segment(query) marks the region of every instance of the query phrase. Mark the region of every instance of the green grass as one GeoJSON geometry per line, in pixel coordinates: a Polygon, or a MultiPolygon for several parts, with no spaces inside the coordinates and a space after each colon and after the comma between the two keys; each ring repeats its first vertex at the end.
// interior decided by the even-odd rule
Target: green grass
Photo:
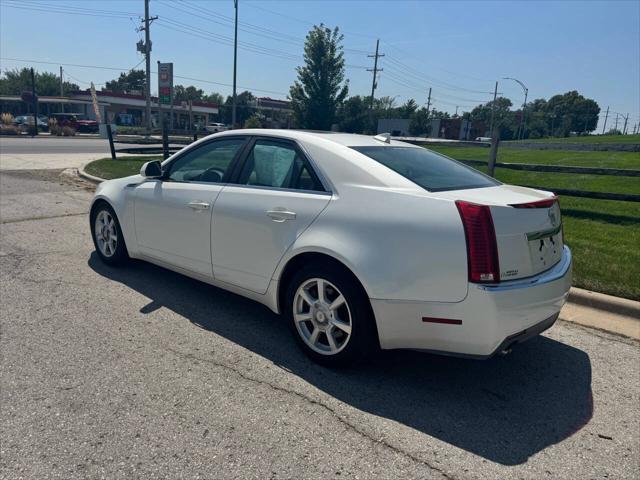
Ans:
{"type": "Polygon", "coordinates": [[[634,135],[593,135],[576,137],[554,138],[530,139],[515,141],[513,142],[522,142],[527,143],[531,142],[544,143],[573,143],[596,144],[606,143],[631,144],[640,144],[640,134],[636,134],[634,135]]]}
{"type": "MultiPolygon", "coordinates": [[[[565,240],[574,253],[574,285],[579,287],[623,297],[640,300],[640,203],[565,197],[561,197],[560,201],[563,217],[565,240]]],[[[496,169],[497,178],[505,183],[537,185],[553,188],[567,188],[640,194],[640,182],[638,178],[528,172],[496,169]]],[[[137,174],[143,162],[161,158],[156,156],[140,156],[119,160],[103,159],[92,162],[84,168],[88,173],[108,179],[137,174]]],[[[557,152],[541,151],[542,155],[557,152]]],[[[611,152],[592,152],[604,155],[611,152]]],[[[612,167],[621,166],[614,163],[612,167]]],[[[462,151],[470,150],[457,148],[462,151]]]]}
{"type": "MultiPolygon", "coordinates": [[[[640,169],[640,152],[600,151],[573,151],[551,150],[532,150],[516,148],[510,148],[503,146],[498,149],[498,162],[511,163],[520,163],[593,167],[610,168],[640,169]]],[[[488,161],[489,148],[477,147],[466,147],[438,146],[428,145],[428,149],[435,151],[460,160],[479,160],[488,161]]]]}
{"type": "Polygon", "coordinates": [[[570,197],[561,197],[560,202],[563,218],[565,240],[572,250],[574,261],[574,286],[640,301],[640,203],[589,199],[570,197]]]}
{"type": "Polygon", "coordinates": [[[149,156],[132,156],[121,159],[113,160],[110,158],[106,158],[93,161],[85,166],[85,171],[90,174],[101,178],[108,179],[120,178],[132,175],[138,174],[142,165],[147,161],[158,160],[162,160],[161,156],[147,155],[149,156]]]}

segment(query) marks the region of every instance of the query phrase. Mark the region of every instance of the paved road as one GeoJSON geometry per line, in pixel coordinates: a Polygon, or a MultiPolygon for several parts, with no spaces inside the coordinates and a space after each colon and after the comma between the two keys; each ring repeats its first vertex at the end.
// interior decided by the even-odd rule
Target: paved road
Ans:
{"type": "MultiPolygon", "coordinates": [[[[74,137],[59,137],[43,135],[33,138],[25,136],[15,137],[0,136],[0,170],[31,169],[54,169],[77,168],[91,160],[110,156],[108,140],[100,138],[74,137]]],[[[117,148],[123,148],[128,146],[139,147],[140,145],[121,144],[117,144],[117,148]]]]}
{"type": "Polygon", "coordinates": [[[82,184],[63,180],[56,171],[0,172],[0,263],[1,281],[0,477],[5,478],[395,478],[474,479],[499,478],[636,478],[640,467],[640,344],[562,321],[543,336],[517,348],[510,356],[479,362],[408,352],[388,352],[363,365],[344,371],[331,371],[310,363],[297,349],[282,321],[260,305],[140,261],[121,269],[107,268],[93,255],[86,214],[90,194],[82,184]]]}

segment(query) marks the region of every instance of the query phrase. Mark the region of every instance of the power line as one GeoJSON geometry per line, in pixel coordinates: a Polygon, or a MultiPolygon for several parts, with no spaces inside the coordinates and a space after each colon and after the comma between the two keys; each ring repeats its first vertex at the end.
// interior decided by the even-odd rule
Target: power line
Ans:
{"type": "MultiPolygon", "coordinates": [[[[25,63],[29,63],[55,65],[60,65],[69,67],[86,68],[91,68],[104,70],[117,71],[123,72],[128,70],[127,68],[117,67],[107,67],[103,66],[69,63],[47,61],[43,61],[28,59],[0,57],[3,60],[20,62],[25,63]]],[[[222,86],[230,87],[233,85],[226,83],[218,82],[191,77],[186,76],[174,75],[175,78],[222,86]]],[[[268,90],[239,85],[237,86],[248,91],[276,94],[279,95],[288,95],[287,93],[278,91],[268,90]]],[[[152,75],[158,72],[151,71],[152,75]]]]}
{"type": "Polygon", "coordinates": [[[51,6],[46,6],[38,4],[19,4],[7,3],[6,0],[1,4],[7,7],[21,10],[34,11],[48,13],[54,13],[70,15],[75,15],[108,18],[120,18],[124,19],[129,18],[132,16],[139,16],[139,14],[131,14],[123,12],[101,13],[96,13],[89,10],[81,11],[61,9],[59,8],[51,8],[51,6]]]}
{"type": "MultiPolygon", "coordinates": [[[[308,20],[301,19],[285,14],[278,12],[253,4],[247,4],[250,8],[258,9],[271,14],[275,15],[303,24],[307,26],[314,26],[319,24],[308,20]]],[[[374,35],[342,30],[343,33],[351,35],[359,36],[372,39],[377,38],[374,35]]]]}
{"type": "MultiPolygon", "coordinates": [[[[452,71],[439,67],[431,67],[449,73],[458,77],[465,77],[476,81],[483,82],[493,82],[493,79],[484,79],[472,76],[465,73],[456,72],[452,71]]],[[[401,49],[393,44],[394,43],[384,42],[386,46],[396,50],[397,51],[402,54],[410,57],[421,62],[424,60],[420,59],[413,54],[410,53],[405,50],[401,49]]]]}
{"type": "Polygon", "coordinates": [[[422,72],[391,57],[387,57],[386,61],[392,62],[397,68],[402,69],[398,71],[403,74],[407,74],[427,83],[435,85],[445,89],[464,91],[473,93],[492,94],[493,92],[488,91],[471,89],[455,85],[425,74],[422,72]]]}

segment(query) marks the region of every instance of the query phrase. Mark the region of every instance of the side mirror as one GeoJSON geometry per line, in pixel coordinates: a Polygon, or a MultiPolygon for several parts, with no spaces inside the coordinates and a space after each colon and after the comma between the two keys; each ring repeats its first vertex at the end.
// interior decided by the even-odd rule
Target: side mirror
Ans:
{"type": "Polygon", "coordinates": [[[140,170],[140,176],[147,178],[160,178],[162,175],[162,169],[160,161],[156,160],[154,161],[150,161],[143,164],[140,170]]]}

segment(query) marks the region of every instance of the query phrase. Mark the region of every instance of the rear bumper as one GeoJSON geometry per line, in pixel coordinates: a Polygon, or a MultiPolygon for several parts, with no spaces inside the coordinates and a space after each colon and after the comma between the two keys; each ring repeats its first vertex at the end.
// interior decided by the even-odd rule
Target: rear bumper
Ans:
{"type": "Polygon", "coordinates": [[[446,354],[485,358],[538,334],[553,325],[568,295],[571,284],[572,270],[572,259],[570,250],[565,245],[561,260],[551,269],[534,277],[491,285],[469,284],[468,296],[462,301],[457,303],[413,302],[375,299],[371,300],[376,319],[381,346],[385,349],[405,348],[425,350],[446,354]]]}

